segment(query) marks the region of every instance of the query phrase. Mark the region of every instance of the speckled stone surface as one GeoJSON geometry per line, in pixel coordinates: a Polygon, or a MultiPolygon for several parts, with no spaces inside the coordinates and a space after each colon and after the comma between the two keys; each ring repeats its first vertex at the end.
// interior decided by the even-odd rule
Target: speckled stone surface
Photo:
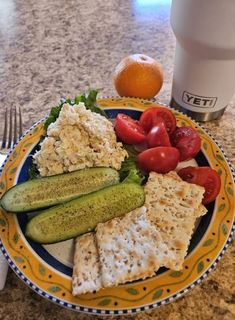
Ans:
{"type": "MultiPolygon", "coordinates": [[[[47,113],[53,105],[58,102],[61,95],[71,97],[91,87],[100,89],[100,97],[116,95],[112,82],[113,69],[123,57],[132,53],[144,53],[157,59],[163,64],[165,76],[164,85],[157,99],[164,103],[168,103],[170,98],[175,41],[169,22],[170,1],[118,0],[106,1],[56,0],[1,0],[0,5],[0,129],[3,122],[3,109],[12,105],[21,106],[24,117],[24,129],[28,128],[47,113]]],[[[216,268],[204,281],[185,296],[172,303],[151,311],[131,316],[128,319],[153,319],[157,320],[206,319],[231,320],[235,318],[235,247],[232,243],[216,268]]],[[[16,320],[93,319],[95,316],[79,314],[59,307],[42,298],[25,286],[10,270],[5,290],[0,293],[0,320],[16,320]]],[[[235,98],[227,109],[222,119],[204,124],[223,146],[223,148],[233,164],[235,163],[235,98]]],[[[118,319],[125,319],[121,315],[118,319]]]]}

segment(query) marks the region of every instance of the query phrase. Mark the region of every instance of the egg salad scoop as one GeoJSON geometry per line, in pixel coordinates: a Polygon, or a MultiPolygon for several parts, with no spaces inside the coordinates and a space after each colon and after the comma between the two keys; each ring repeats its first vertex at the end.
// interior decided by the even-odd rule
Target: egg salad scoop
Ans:
{"type": "Polygon", "coordinates": [[[117,142],[117,139],[112,122],[103,116],[90,110],[85,107],[84,103],[80,102],[79,104],[71,105],[67,103],[63,105],[56,121],[50,124],[47,129],[47,135],[40,145],[40,150],[35,153],[34,157],[34,161],[41,176],[49,176],[72,171],[93,167],[110,167],[119,171],[122,162],[128,155],[121,142],[117,142]]]}

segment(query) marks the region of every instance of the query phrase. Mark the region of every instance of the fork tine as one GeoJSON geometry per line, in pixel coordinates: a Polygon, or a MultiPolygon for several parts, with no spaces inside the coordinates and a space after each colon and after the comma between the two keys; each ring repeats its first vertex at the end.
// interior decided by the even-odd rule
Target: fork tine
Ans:
{"type": "Polygon", "coordinates": [[[13,126],[13,122],[12,124],[13,118],[13,110],[11,105],[10,112],[10,119],[9,128],[8,139],[8,143],[7,147],[10,148],[11,148],[12,142],[12,135],[13,131],[12,133],[13,126]]]}
{"type": "Polygon", "coordinates": [[[22,118],[21,108],[19,106],[19,136],[20,138],[23,134],[23,131],[22,118]]]}
{"type": "Polygon", "coordinates": [[[17,110],[15,106],[14,111],[14,131],[13,144],[15,145],[17,141],[17,110]]]}
{"type": "Polygon", "coordinates": [[[6,107],[5,112],[5,121],[4,126],[3,137],[2,142],[1,149],[4,149],[6,147],[7,139],[8,122],[8,112],[6,107]]]}

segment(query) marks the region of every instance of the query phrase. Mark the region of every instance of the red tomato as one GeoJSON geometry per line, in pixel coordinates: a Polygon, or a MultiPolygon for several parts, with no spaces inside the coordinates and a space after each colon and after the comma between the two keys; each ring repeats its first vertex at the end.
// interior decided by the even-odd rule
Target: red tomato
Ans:
{"type": "Polygon", "coordinates": [[[200,150],[201,146],[201,140],[196,130],[189,126],[184,126],[176,129],[171,136],[171,141],[172,145],[176,147],[180,152],[180,161],[190,160],[191,159],[195,157],[200,150]]]}
{"type": "Polygon", "coordinates": [[[138,163],[141,169],[146,172],[154,171],[160,173],[166,173],[170,171],[175,169],[179,161],[179,157],[180,155],[178,149],[171,147],[154,147],[156,148],[151,148],[146,150],[142,152],[138,155],[138,163]]]}
{"type": "Polygon", "coordinates": [[[219,193],[221,185],[221,182],[220,177],[217,172],[209,167],[194,167],[188,166],[190,167],[183,168],[178,171],[178,175],[184,180],[190,183],[193,183],[204,187],[205,189],[204,197],[202,202],[203,204],[207,204],[215,200],[215,199],[219,193]]]}
{"type": "Polygon", "coordinates": [[[199,137],[189,138],[191,137],[185,137],[180,140],[175,147],[179,150],[180,154],[180,161],[184,161],[189,160],[194,158],[200,150],[201,146],[201,141],[199,137]]]}
{"type": "Polygon", "coordinates": [[[145,130],[143,128],[140,124],[139,121],[133,119],[127,115],[125,114],[119,113],[116,118],[115,120],[114,127],[117,135],[121,140],[123,142],[127,144],[134,144],[139,143],[145,140],[146,138],[145,130]]]}
{"type": "Polygon", "coordinates": [[[147,142],[149,147],[152,148],[152,147],[165,146],[170,147],[171,145],[170,141],[165,125],[163,121],[158,121],[158,123],[153,126],[147,135],[147,142]]]}
{"type": "Polygon", "coordinates": [[[179,141],[183,138],[187,137],[191,137],[199,136],[196,130],[190,126],[184,126],[180,127],[177,127],[175,131],[172,134],[170,138],[171,138],[171,142],[173,146],[176,146],[179,141]]]}
{"type": "Polygon", "coordinates": [[[140,122],[146,132],[149,132],[156,122],[157,121],[161,118],[165,124],[168,133],[170,134],[175,130],[176,126],[176,119],[174,115],[170,110],[165,107],[161,107],[156,106],[158,107],[152,107],[148,109],[143,112],[140,118],[140,122]]]}

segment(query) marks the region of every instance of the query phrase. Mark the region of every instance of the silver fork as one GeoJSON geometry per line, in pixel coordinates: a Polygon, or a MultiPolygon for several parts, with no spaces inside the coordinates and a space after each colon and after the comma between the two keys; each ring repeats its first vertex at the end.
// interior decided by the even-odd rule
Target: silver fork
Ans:
{"type": "Polygon", "coordinates": [[[3,136],[0,151],[0,153],[5,154],[9,152],[9,151],[14,145],[22,135],[23,131],[22,126],[22,116],[20,107],[18,108],[18,112],[16,107],[10,107],[9,111],[6,107],[5,112],[5,120],[4,125],[3,136]]]}
{"type": "MultiPolygon", "coordinates": [[[[15,108],[11,107],[9,111],[6,107],[4,118],[5,118],[4,123],[3,135],[1,143],[0,152],[0,169],[5,160],[7,156],[7,155],[10,150],[22,135],[23,131],[22,124],[22,116],[20,108],[18,108],[18,112],[16,106],[15,108]]],[[[3,290],[5,285],[8,269],[8,265],[0,249],[0,290],[3,290]]],[[[0,172],[1,174],[1,169],[0,172]]]]}

